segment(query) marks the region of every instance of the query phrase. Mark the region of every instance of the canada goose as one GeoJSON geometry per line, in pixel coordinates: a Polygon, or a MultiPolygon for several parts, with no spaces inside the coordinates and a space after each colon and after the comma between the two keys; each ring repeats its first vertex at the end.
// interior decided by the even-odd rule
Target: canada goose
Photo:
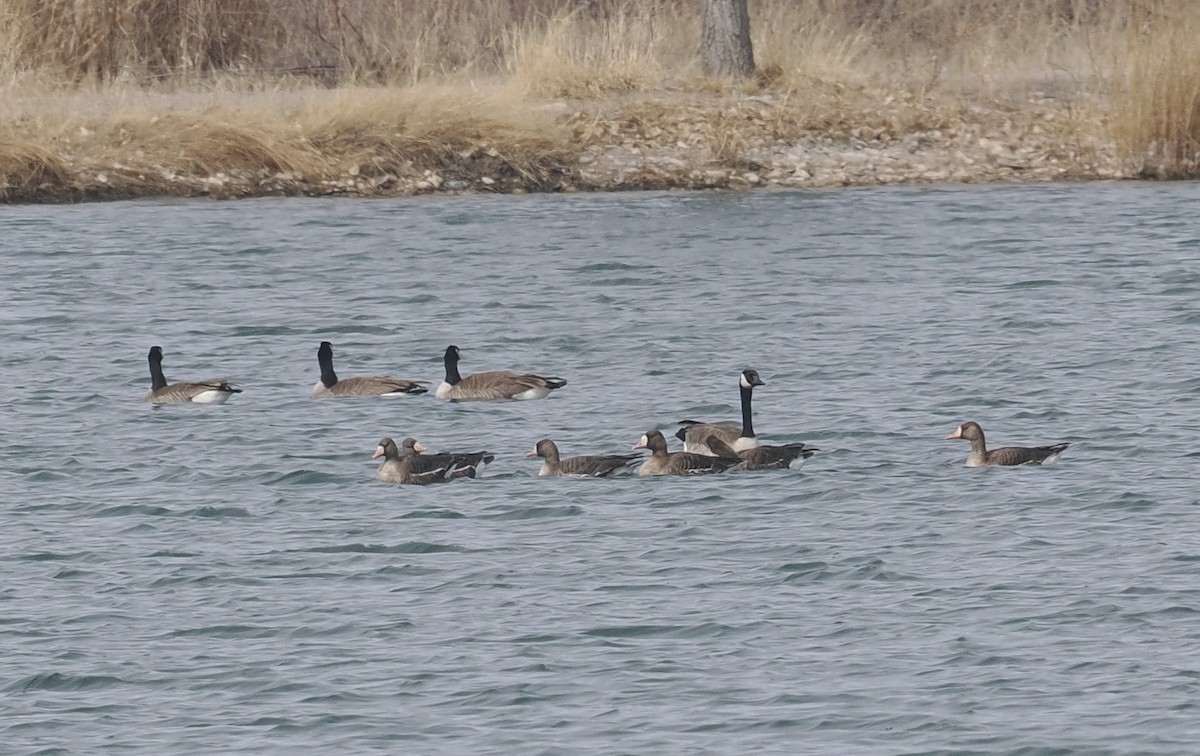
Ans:
{"type": "Polygon", "coordinates": [[[780,446],[762,445],[740,451],[734,451],[727,443],[716,437],[709,437],[708,444],[718,457],[739,460],[729,471],[750,471],[780,469],[786,468],[799,469],[807,459],[813,456],[819,450],[800,442],[780,446]]]}
{"type": "Polygon", "coordinates": [[[648,449],[652,452],[639,469],[639,475],[645,476],[668,475],[692,475],[721,472],[738,463],[737,458],[723,458],[688,452],[669,452],[665,436],[658,430],[652,430],[644,434],[633,449],[648,449]]]}
{"type": "Polygon", "coordinates": [[[371,459],[386,457],[377,471],[377,478],[385,482],[422,485],[465,477],[475,477],[484,464],[492,462],[495,456],[485,452],[462,454],[442,454],[424,455],[420,453],[426,448],[411,438],[404,441],[405,454],[401,454],[393,439],[385,436],[379,443],[371,459]]]}
{"type": "Polygon", "coordinates": [[[318,350],[318,360],[321,371],[321,376],[312,393],[315,398],[341,397],[382,396],[390,397],[423,394],[429,389],[422,385],[423,381],[412,381],[383,376],[363,376],[339,379],[333,369],[333,352],[331,342],[322,341],[318,350]]]}
{"type": "Polygon", "coordinates": [[[144,397],[144,401],[157,404],[190,402],[220,404],[226,402],[231,395],[242,391],[223,379],[216,379],[194,382],[179,382],[169,385],[164,376],[161,365],[163,353],[160,346],[151,346],[148,356],[150,373],[152,380],[152,388],[144,397]]]}
{"type": "Polygon", "coordinates": [[[459,347],[451,345],[446,350],[444,357],[445,379],[437,388],[435,396],[441,400],[458,401],[529,400],[545,398],[552,390],[565,386],[568,381],[557,377],[546,377],[534,374],[520,374],[509,371],[488,371],[461,377],[458,368],[460,353],[459,347]]]}
{"type": "Polygon", "coordinates": [[[527,457],[542,457],[544,461],[539,471],[539,476],[561,476],[606,477],[629,466],[641,456],[632,454],[618,455],[591,455],[577,456],[561,459],[558,447],[550,438],[539,440],[534,449],[527,453],[527,457]]]}
{"type": "Polygon", "coordinates": [[[968,467],[993,466],[1041,465],[1054,463],[1068,447],[1070,443],[1061,443],[1048,446],[1030,447],[1009,447],[987,450],[984,433],[980,425],[972,421],[966,421],[944,438],[949,439],[964,439],[971,442],[971,450],[964,465],[968,467]]]}
{"type": "Polygon", "coordinates": [[[756,370],[748,369],[741,372],[739,378],[739,386],[742,417],[742,427],[729,424],[713,424],[687,420],[680,422],[684,427],[677,431],[676,436],[685,443],[685,451],[712,456],[716,456],[707,443],[707,439],[714,436],[722,440],[737,452],[758,446],[753,427],[751,406],[753,387],[765,385],[756,370]]]}

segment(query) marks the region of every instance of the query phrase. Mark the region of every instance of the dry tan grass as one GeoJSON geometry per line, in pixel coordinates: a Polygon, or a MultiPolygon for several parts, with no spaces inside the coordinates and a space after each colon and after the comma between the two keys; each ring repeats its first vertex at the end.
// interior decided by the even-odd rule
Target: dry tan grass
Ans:
{"type": "Polygon", "coordinates": [[[1076,153],[1106,135],[1158,176],[1197,174],[1200,3],[1182,0],[750,0],[759,76],[749,83],[704,79],[698,73],[699,3],[692,0],[378,0],[107,0],[8,0],[0,7],[0,191],[14,196],[41,187],[73,185],[84,196],[109,191],[117,178],[135,191],[194,191],[213,175],[233,172],[267,183],[275,175],[324,182],[342,177],[403,175],[424,170],[509,175],[535,186],[549,179],[589,142],[621,140],[623,132],[700,147],[719,165],[743,166],[748,146],[765,134],[784,141],[819,134],[831,139],[888,138],[972,119],[972,109],[1020,116],[1035,101],[1049,97],[1068,104],[1068,117],[1047,125],[1076,153]],[[564,122],[547,98],[574,100],[577,115],[564,122]],[[724,107],[767,94],[771,106],[724,107]]]}
{"type": "Polygon", "coordinates": [[[1176,178],[1200,176],[1200,16],[1188,0],[1164,0],[1149,7],[1143,22],[1131,27],[1115,84],[1114,131],[1123,153],[1139,164],[1141,173],[1150,177],[1176,178]]]}
{"type": "Polygon", "coordinates": [[[53,198],[70,192],[73,181],[71,172],[59,157],[49,150],[26,141],[10,142],[0,139],[0,200],[13,196],[36,198],[43,197],[53,198]]]}
{"type": "Polygon", "coordinates": [[[544,26],[516,30],[512,33],[510,70],[515,83],[533,96],[585,99],[646,90],[661,86],[666,78],[666,69],[660,57],[666,45],[661,20],[655,14],[622,9],[608,16],[597,17],[581,12],[571,12],[554,17],[544,26]]]}
{"type": "MultiPolygon", "coordinates": [[[[567,158],[566,135],[551,111],[530,108],[509,89],[476,90],[463,85],[423,85],[409,88],[357,87],[281,92],[272,97],[219,95],[181,98],[178,94],[144,95],[123,100],[123,106],[74,108],[70,97],[61,98],[57,107],[0,121],[0,182],[13,194],[29,194],[29,187],[51,182],[72,196],[105,195],[118,185],[136,193],[195,193],[218,184],[213,177],[228,176],[242,182],[278,188],[350,179],[362,180],[414,175],[431,168],[448,176],[488,174],[501,181],[511,177],[524,186],[537,186],[560,173],[567,158]],[[198,106],[175,109],[180,101],[198,106]]],[[[115,101],[98,94],[75,96],[111,106],[115,101]]]]}
{"type": "Polygon", "coordinates": [[[462,86],[453,87],[426,85],[403,90],[385,89],[354,89],[345,91],[298,116],[306,142],[319,152],[336,158],[340,163],[373,174],[402,172],[407,163],[441,171],[461,170],[468,161],[483,160],[499,175],[514,174],[534,183],[544,181],[551,170],[566,158],[565,135],[550,111],[531,109],[504,89],[484,93],[462,86]]]}

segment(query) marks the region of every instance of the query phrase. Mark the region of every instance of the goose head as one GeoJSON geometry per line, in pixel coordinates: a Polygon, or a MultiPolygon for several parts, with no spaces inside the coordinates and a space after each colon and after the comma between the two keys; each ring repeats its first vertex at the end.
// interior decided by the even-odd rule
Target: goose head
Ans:
{"type": "Polygon", "coordinates": [[[638,443],[631,448],[635,450],[642,449],[649,449],[654,454],[667,452],[667,443],[661,431],[654,429],[642,435],[638,443]]]}
{"type": "Polygon", "coordinates": [[[407,455],[418,454],[428,451],[427,447],[411,437],[407,437],[402,443],[403,452],[407,455]]]}
{"type": "Polygon", "coordinates": [[[740,385],[744,388],[749,388],[766,385],[762,380],[756,370],[752,369],[746,369],[741,372],[740,377],[740,385]]]}
{"type": "Polygon", "coordinates": [[[944,438],[948,440],[955,439],[962,439],[967,440],[973,443],[984,440],[984,435],[981,426],[977,423],[973,421],[966,421],[959,426],[950,434],[944,438]]]}
{"type": "Polygon", "coordinates": [[[397,459],[399,456],[399,451],[393,439],[389,437],[385,437],[380,440],[374,453],[370,459],[376,459],[382,456],[388,459],[397,459]]]}
{"type": "Polygon", "coordinates": [[[534,449],[527,453],[526,457],[539,457],[556,462],[559,458],[559,451],[556,444],[551,439],[545,438],[537,442],[534,449]]]}

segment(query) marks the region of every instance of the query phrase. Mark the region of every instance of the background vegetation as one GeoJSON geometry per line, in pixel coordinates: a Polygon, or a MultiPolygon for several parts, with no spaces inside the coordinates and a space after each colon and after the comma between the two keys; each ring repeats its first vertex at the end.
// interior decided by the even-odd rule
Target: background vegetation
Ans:
{"type": "Polygon", "coordinates": [[[551,98],[590,102],[650,97],[667,110],[672,99],[771,93],[787,99],[787,117],[813,125],[879,120],[872,103],[912,102],[910,121],[919,122],[940,103],[980,102],[1018,109],[1031,95],[1070,98],[1084,118],[1118,144],[1123,154],[1156,176],[1196,176],[1200,141],[1200,3],[1189,0],[749,0],[759,76],[750,87],[703,79],[697,64],[700,0],[37,0],[0,0],[0,175],[20,170],[53,176],[84,136],[116,157],[129,148],[182,150],[186,170],[216,169],[231,150],[281,172],[316,172],[350,152],[394,154],[461,152],[490,133],[517,170],[538,172],[537,151],[563,150],[571,141],[554,109],[538,108],[551,98]]]}

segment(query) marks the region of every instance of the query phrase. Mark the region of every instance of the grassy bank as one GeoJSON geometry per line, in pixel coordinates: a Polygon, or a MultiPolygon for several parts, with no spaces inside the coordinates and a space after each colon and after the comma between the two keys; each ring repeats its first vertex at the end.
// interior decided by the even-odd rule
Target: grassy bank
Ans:
{"type": "Polygon", "coordinates": [[[10,201],[53,201],[158,195],[371,194],[453,190],[530,191],[774,183],[791,185],[1196,175],[1200,135],[1200,4],[1179,0],[750,0],[759,77],[749,82],[713,81],[700,76],[697,55],[700,0],[457,0],[435,3],[418,0],[121,0],[101,4],[64,0],[11,0],[0,6],[0,196],[10,201]]]}

